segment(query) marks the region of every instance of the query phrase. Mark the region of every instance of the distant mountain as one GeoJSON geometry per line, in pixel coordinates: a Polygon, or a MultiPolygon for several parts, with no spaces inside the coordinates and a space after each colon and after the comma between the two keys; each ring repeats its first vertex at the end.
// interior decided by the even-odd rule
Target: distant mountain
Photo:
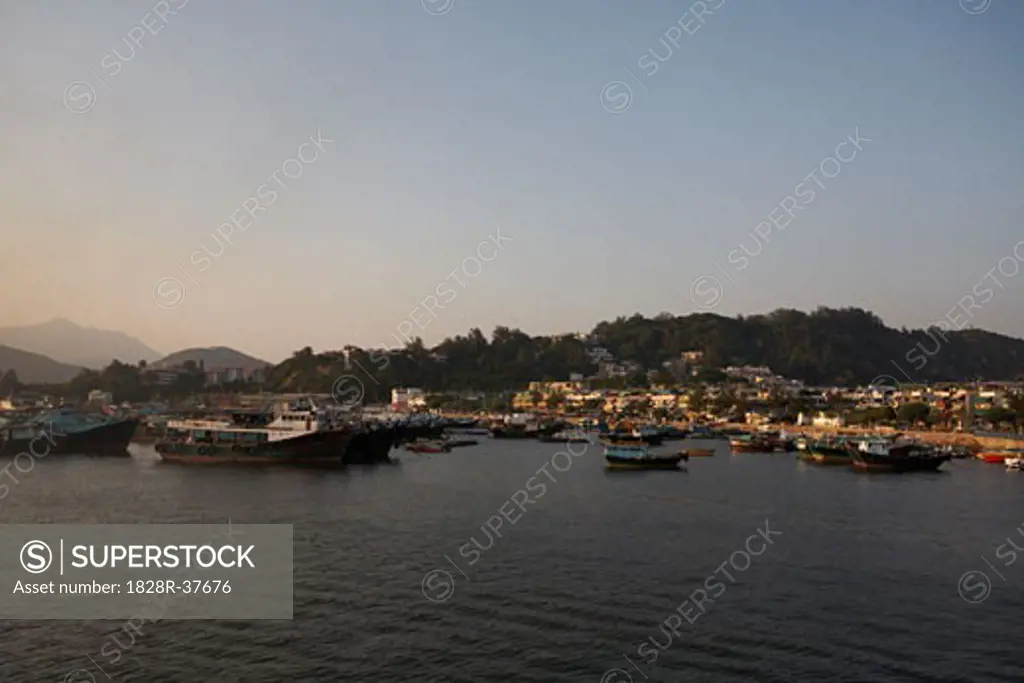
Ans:
{"type": "Polygon", "coordinates": [[[178,351],[150,364],[154,369],[164,369],[182,365],[188,361],[194,361],[198,366],[201,362],[206,369],[225,368],[241,368],[247,372],[272,366],[268,362],[258,359],[236,350],[226,347],[209,347],[205,348],[195,348],[178,351]]]}
{"type": "Polygon", "coordinates": [[[102,369],[115,360],[135,364],[142,360],[150,362],[160,358],[161,354],[132,337],[120,332],[83,327],[64,319],[55,319],[45,323],[29,326],[0,328],[0,344],[46,356],[59,362],[81,366],[92,369],[102,369]]]}
{"type": "Polygon", "coordinates": [[[12,371],[16,374],[20,383],[63,383],[69,381],[81,372],[84,368],[59,362],[45,356],[2,345],[0,345],[0,378],[12,371]]]}

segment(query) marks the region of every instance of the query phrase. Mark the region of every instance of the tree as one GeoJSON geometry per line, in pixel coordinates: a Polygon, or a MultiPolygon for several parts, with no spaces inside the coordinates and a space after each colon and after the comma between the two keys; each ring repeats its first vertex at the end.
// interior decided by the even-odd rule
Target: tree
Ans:
{"type": "Polygon", "coordinates": [[[926,421],[931,411],[927,404],[918,402],[912,402],[901,405],[897,411],[897,418],[902,422],[913,424],[926,421]]]}

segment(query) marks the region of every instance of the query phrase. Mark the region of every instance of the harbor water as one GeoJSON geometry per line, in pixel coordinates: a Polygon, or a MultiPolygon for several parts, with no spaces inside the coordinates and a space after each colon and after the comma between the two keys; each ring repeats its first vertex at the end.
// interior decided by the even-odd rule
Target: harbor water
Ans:
{"type": "Polygon", "coordinates": [[[571,454],[558,444],[482,439],[480,445],[433,456],[396,452],[399,464],[334,471],[211,468],[163,465],[151,448],[132,446],[132,458],[49,457],[18,477],[0,504],[1,523],[287,523],[295,526],[293,621],[166,621],[146,625],[131,635],[120,622],[0,621],[0,681],[12,683],[109,681],[188,682],[374,681],[430,683],[509,681],[615,683],[654,681],[856,681],[1017,682],[1024,672],[1017,636],[1024,612],[1024,561],[1008,542],[1024,549],[1024,475],[972,460],[952,461],[939,474],[871,475],[795,461],[794,454],[732,454],[718,441],[716,457],[691,459],[685,472],[607,472],[598,445],[573,444],[571,454]]]}

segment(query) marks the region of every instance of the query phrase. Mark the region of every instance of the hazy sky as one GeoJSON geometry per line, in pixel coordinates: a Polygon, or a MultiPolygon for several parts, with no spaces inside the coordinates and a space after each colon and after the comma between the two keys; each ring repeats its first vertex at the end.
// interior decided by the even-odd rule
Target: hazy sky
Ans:
{"type": "Polygon", "coordinates": [[[1012,250],[1024,237],[1024,3],[1007,0],[732,0],[623,2],[619,0],[109,1],[0,0],[0,181],[3,186],[0,325],[28,324],[59,316],[92,326],[124,330],[163,352],[194,345],[229,345],[275,361],[302,346],[393,345],[392,333],[413,315],[427,344],[471,327],[518,326],[533,334],[581,330],[620,314],[712,310],[728,315],[824,305],[869,307],[892,325],[920,326],[941,318],[1004,259],[994,294],[969,320],[977,326],[1024,337],[1024,276],[1012,250]],[[502,249],[478,247],[501,227],[502,249]],[[232,243],[212,236],[234,214],[238,227],[222,228],[232,243]],[[431,294],[445,307],[414,311],[431,294]],[[859,145],[836,146],[859,131],[859,145]]]}

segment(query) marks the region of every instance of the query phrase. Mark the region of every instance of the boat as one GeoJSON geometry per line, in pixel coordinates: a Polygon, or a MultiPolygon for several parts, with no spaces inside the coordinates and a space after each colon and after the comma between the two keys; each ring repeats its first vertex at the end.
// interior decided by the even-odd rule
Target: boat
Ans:
{"type": "Polygon", "coordinates": [[[1020,471],[1024,470],[1024,457],[1019,456],[1015,457],[1012,457],[1005,460],[1006,469],[1009,471],[1020,471]]]}
{"type": "Polygon", "coordinates": [[[539,440],[546,443],[589,443],[593,440],[587,431],[580,429],[572,429],[570,430],[563,430],[541,436],[539,440]]]}
{"type": "Polygon", "coordinates": [[[1006,449],[1002,450],[980,451],[976,457],[988,463],[1004,463],[1008,459],[1021,456],[1024,452],[1022,449],[1006,449]]]}
{"type": "Polygon", "coordinates": [[[454,446],[446,442],[432,441],[418,441],[410,443],[405,446],[406,450],[416,453],[443,453],[450,452],[454,446]]]}
{"type": "Polygon", "coordinates": [[[679,428],[673,425],[663,425],[657,430],[663,440],[682,440],[687,438],[691,434],[688,430],[679,428]]]}
{"type": "Polygon", "coordinates": [[[855,467],[862,471],[895,472],[926,471],[935,471],[943,464],[952,458],[948,453],[942,453],[932,446],[912,441],[902,442],[892,439],[874,438],[860,441],[855,448],[850,449],[851,458],[855,467]]]}
{"type": "Polygon", "coordinates": [[[764,437],[756,435],[744,434],[746,435],[733,437],[729,441],[731,450],[735,453],[770,453],[775,451],[775,444],[764,437]]]}
{"type": "Polygon", "coordinates": [[[687,456],[687,459],[693,457],[711,457],[715,456],[715,450],[708,448],[690,448],[679,451],[687,456]]]}
{"type": "Polygon", "coordinates": [[[810,454],[812,460],[818,464],[829,465],[849,465],[852,463],[851,454],[851,448],[850,444],[842,440],[830,439],[825,439],[810,442],[807,446],[806,452],[810,454]]]}
{"type": "Polygon", "coordinates": [[[614,444],[628,444],[657,446],[661,444],[664,438],[660,431],[656,428],[647,426],[635,427],[630,422],[623,422],[610,429],[602,423],[601,432],[602,442],[614,444]]]}
{"type": "Polygon", "coordinates": [[[643,444],[625,445],[609,446],[605,448],[606,468],[613,470],[677,470],[680,462],[688,459],[684,453],[652,453],[649,447],[643,444]]]}
{"type": "Polygon", "coordinates": [[[72,409],[64,408],[30,416],[8,417],[0,429],[0,454],[16,455],[20,453],[47,454],[127,455],[127,448],[140,423],[138,419],[78,412],[72,409]]]}
{"type": "Polygon", "coordinates": [[[449,449],[463,447],[478,445],[479,440],[462,436],[454,436],[450,435],[445,437],[441,443],[449,448],[449,449]]]}
{"type": "Polygon", "coordinates": [[[267,412],[231,412],[228,417],[170,420],[164,437],[154,447],[163,460],[170,463],[290,465],[320,467],[341,467],[345,465],[345,452],[356,431],[344,421],[341,413],[330,406],[319,406],[309,398],[280,403],[267,412]]]}
{"type": "Polygon", "coordinates": [[[489,431],[492,437],[498,439],[521,439],[536,438],[540,433],[540,427],[538,421],[531,416],[516,414],[494,424],[489,431]]]}

